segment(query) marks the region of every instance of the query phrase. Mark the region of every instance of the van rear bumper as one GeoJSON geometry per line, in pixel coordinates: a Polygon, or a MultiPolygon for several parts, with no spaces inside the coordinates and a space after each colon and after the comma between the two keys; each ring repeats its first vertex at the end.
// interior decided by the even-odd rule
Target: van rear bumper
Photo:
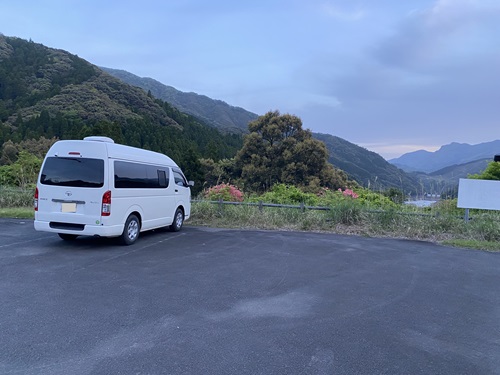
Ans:
{"type": "Polygon", "coordinates": [[[78,235],[90,236],[113,237],[120,236],[123,231],[123,225],[103,226],[105,225],[78,225],[65,223],[51,222],[36,220],[34,222],[34,230],[40,231],[78,235]]]}

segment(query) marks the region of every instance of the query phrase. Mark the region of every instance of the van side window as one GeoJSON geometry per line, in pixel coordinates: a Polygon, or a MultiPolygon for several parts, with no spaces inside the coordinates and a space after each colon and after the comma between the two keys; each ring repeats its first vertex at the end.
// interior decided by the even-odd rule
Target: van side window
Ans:
{"type": "Polygon", "coordinates": [[[157,170],[159,183],[159,187],[164,188],[168,187],[168,184],[169,180],[165,170],[157,170]]]}
{"type": "Polygon", "coordinates": [[[173,172],[174,176],[175,184],[181,186],[188,186],[185,178],[182,173],[178,170],[175,170],[174,168],[173,172]]]}
{"type": "Polygon", "coordinates": [[[168,168],[160,169],[161,167],[150,165],[135,163],[120,161],[114,161],[114,182],[115,188],[164,188],[168,186],[168,168]]]}

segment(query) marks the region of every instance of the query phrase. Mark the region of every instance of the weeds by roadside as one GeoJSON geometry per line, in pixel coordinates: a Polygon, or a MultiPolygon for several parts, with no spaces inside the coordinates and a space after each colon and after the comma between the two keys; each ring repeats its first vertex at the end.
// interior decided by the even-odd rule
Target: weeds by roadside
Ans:
{"type": "MultiPolygon", "coordinates": [[[[289,208],[265,207],[242,205],[220,205],[205,201],[193,202],[191,218],[186,224],[218,227],[313,231],[317,231],[378,237],[392,237],[434,241],[456,246],[500,251],[500,213],[495,211],[487,211],[471,210],[471,221],[464,223],[463,210],[457,209],[455,201],[443,201],[434,207],[424,209],[392,204],[379,204],[371,200],[339,199],[329,201],[329,211],[304,210],[289,208]]],[[[33,191],[13,188],[0,187],[0,217],[33,218],[33,191]]]]}
{"type": "Polygon", "coordinates": [[[462,240],[446,240],[442,242],[445,245],[457,247],[475,249],[480,250],[484,250],[492,252],[500,252],[500,242],[496,241],[484,241],[462,240]]]}
{"type": "Polygon", "coordinates": [[[476,243],[479,249],[481,243],[500,243],[500,214],[496,212],[484,213],[476,213],[470,222],[465,223],[462,217],[454,210],[447,208],[443,210],[436,208],[432,210],[400,209],[393,207],[375,210],[366,208],[360,205],[355,201],[345,201],[338,204],[331,205],[329,211],[320,211],[292,209],[247,206],[219,205],[207,202],[197,202],[192,204],[192,217],[189,223],[193,225],[201,225],[232,228],[246,228],[292,230],[325,231],[343,234],[353,234],[366,236],[404,238],[433,241],[437,242],[453,240],[476,243]]]}
{"type": "Polygon", "coordinates": [[[0,208],[0,217],[8,218],[27,219],[33,219],[34,217],[34,212],[32,208],[22,207],[14,207],[10,208],[0,208]]]}
{"type": "Polygon", "coordinates": [[[12,187],[8,187],[0,186],[0,209],[10,208],[31,207],[33,206],[33,201],[34,189],[24,189],[12,187]]]}

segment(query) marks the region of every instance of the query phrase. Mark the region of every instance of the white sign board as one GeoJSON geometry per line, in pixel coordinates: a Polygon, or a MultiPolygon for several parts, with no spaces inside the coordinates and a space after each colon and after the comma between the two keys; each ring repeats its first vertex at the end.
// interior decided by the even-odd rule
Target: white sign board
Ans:
{"type": "Polygon", "coordinates": [[[459,184],[457,208],[470,208],[492,210],[500,210],[500,181],[488,180],[464,179],[460,179],[459,184]]]}

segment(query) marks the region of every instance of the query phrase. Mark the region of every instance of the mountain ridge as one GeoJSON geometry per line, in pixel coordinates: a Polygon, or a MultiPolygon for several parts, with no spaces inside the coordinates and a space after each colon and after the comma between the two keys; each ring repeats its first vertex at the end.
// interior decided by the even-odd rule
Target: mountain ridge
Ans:
{"type": "Polygon", "coordinates": [[[155,97],[164,100],[177,108],[181,111],[192,115],[200,119],[207,124],[215,127],[221,130],[236,133],[246,133],[248,123],[256,119],[258,115],[239,107],[233,106],[221,100],[209,98],[208,96],[203,95],[192,92],[183,92],[171,86],[162,83],[150,77],[140,77],[124,70],[115,69],[104,67],[99,67],[109,74],[131,85],[141,88],[147,92],[149,91],[155,97]]]}
{"type": "Polygon", "coordinates": [[[450,166],[464,164],[483,159],[493,158],[495,154],[500,154],[500,140],[489,141],[473,145],[464,143],[453,142],[449,144],[441,146],[438,150],[431,152],[424,150],[419,150],[405,154],[397,158],[388,160],[388,162],[408,172],[420,171],[419,172],[431,173],[450,166]]]}
{"type": "Polygon", "coordinates": [[[83,59],[66,51],[52,48],[16,37],[7,37],[0,35],[0,56],[2,85],[0,85],[0,121],[7,125],[12,125],[20,118],[27,120],[45,110],[52,114],[62,109],[63,115],[84,120],[100,121],[104,120],[124,122],[128,120],[138,120],[146,117],[161,125],[178,125],[154,99],[148,97],[142,90],[124,83],[83,59]]]}
{"type": "Polygon", "coordinates": [[[320,133],[313,133],[313,137],[324,142],[329,152],[329,159],[330,163],[345,171],[350,177],[357,181],[360,185],[374,189],[381,189],[393,188],[402,190],[406,194],[417,194],[418,181],[414,178],[395,166],[390,164],[380,155],[339,137],[328,134],[320,133]]]}

